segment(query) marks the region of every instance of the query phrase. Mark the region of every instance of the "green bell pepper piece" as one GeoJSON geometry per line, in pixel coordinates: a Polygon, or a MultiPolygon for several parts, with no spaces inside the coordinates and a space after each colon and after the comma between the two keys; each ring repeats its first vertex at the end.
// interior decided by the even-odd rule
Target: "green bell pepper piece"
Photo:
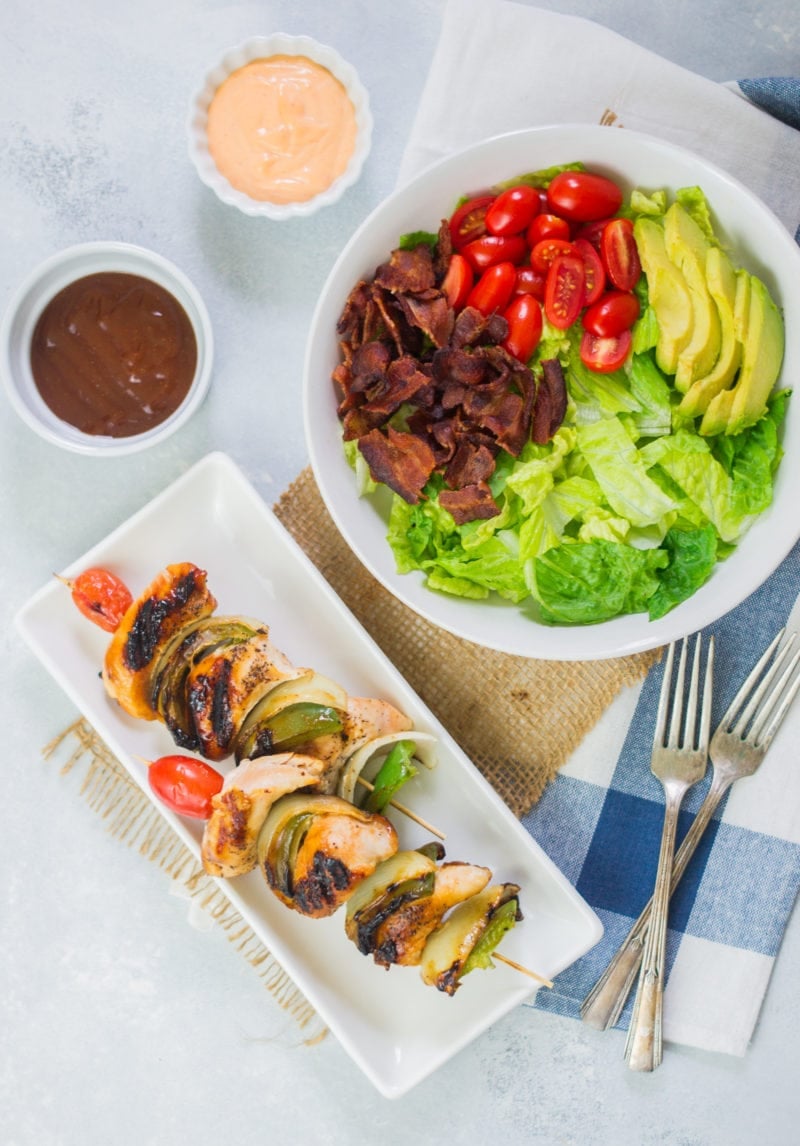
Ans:
{"type": "Polygon", "coordinates": [[[418,769],[413,765],[412,760],[417,747],[412,740],[402,740],[395,743],[384,761],[373,782],[374,787],[365,800],[363,806],[366,811],[380,813],[391,801],[396,793],[404,784],[418,773],[418,769]]]}

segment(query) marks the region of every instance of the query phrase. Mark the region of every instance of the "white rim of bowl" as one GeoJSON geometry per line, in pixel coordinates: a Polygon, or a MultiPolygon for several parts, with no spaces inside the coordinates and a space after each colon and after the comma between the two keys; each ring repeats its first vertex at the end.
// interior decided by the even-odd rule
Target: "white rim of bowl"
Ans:
{"type": "Polygon", "coordinates": [[[275,33],[270,35],[253,37],[227,50],[214,65],[207,69],[202,83],[192,95],[188,123],[188,143],[189,155],[200,179],[225,204],[236,207],[247,215],[281,221],[295,217],[306,217],[335,202],[358,180],[371,147],[373,124],[368,93],[355,69],[334,49],[307,36],[275,33]],[[342,83],[355,109],[357,132],[354,151],[344,172],[327,188],[311,199],[298,203],[278,204],[256,200],[233,187],[219,171],[209,151],[207,140],[208,109],[217,89],[230,74],[253,60],[279,54],[306,56],[325,67],[342,83]]]}
{"type": "Polygon", "coordinates": [[[159,443],[181,428],[201,405],[209,389],[214,352],[213,332],[207,308],[198,290],[186,274],[167,258],[147,248],[125,242],[100,240],[68,247],[50,256],[36,266],[18,286],[10,299],[0,324],[0,373],[11,405],[22,421],[32,430],[49,443],[85,456],[108,457],[134,453],[159,443]],[[39,284],[60,269],[64,271],[48,289],[44,287],[33,305],[37,319],[45,306],[59,291],[85,274],[117,269],[115,256],[128,258],[131,265],[119,273],[138,273],[170,291],[186,312],[195,334],[198,360],[194,379],[184,400],[171,415],[152,429],[124,438],[86,434],[50,412],[43,421],[21,397],[12,354],[12,340],[21,309],[31,295],[35,295],[39,284]],[[79,265],[84,261],[90,265],[82,272],[79,265]],[[137,263],[139,270],[131,269],[137,263]]]}

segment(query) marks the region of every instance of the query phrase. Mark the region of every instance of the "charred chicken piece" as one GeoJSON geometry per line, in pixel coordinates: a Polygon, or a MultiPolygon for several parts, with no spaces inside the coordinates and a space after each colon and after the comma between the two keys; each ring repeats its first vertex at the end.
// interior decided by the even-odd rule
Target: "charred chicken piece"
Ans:
{"type": "Polygon", "coordinates": [[[519,886],[511,882],[488,887],[456,907],[448,917],[432,934],[424,946],[421,962],[421,974],[424,982],[452,996],[460,985],[462,977],[474,969],[491,967],[491,955],[506,932],[523,918],[519,908],[519,886]]]}
{"type": "Polygon", "coordinates": [[[230,878],[249,872],[258,863],[257,848],[258,836],[274,803],[282,797],[299,789],[316,788],[323,770],[321,762],[313,758],[293,753],[244,761],[228,775],[220,792],[212,798],[212,813],[205,827],[201,849],[203,867],[208,875],[230,878]]]}
{"type": "Polygon", "coordinates": [[[259,865],[271,889],[283,903],[306,916],[320,918],[333,914],[353,893],[357,886],[374,871],[377,865],[394,854],[398,846],[397,834],[392,824],[383,815],[367,813],[333,795],[295,795],[284,797],[273,806],[259,835],[257,848],[259,865]]]}
{"type": "Polygon", "coordinates": [[[406,851],[398,853],[380,865],[373,875],[364,881],[348,902],[345,927],[348,936],[363,954],[372,955],[375,962],[382,966],[419,964],[426,941],[449,909],[482,891],[491,878],[491,870],[466,863],[452,862],[438,866],[431,857],[419,852],[406,851]]]}
{"type": "Polygon", "coordinates": [[[167,566],[128,609],[113,636],[106,653],[102,675],[106,690],[129,715],[146,720],[157,720],[157,713],[152,704],[153,686],[162,668],[174,650],[194,627],[198,627],[212,614],[217,602],[206,586],[206,572],[189,562],[167,566]]]}
{"type": "Polygon", "coordinates": [[[251,708],[279,683],[301,676],[304,670],[295,668],[270,640],[268,626],[261,626],[250,639],[209,653],[192,666],[187,681],[187,702],[198,738],[198,751],[208,759],[221,760],[232,752],[236,735],[251,708]]]}
{"type": "Polygon", "coordinates": [[[204,657],[252,638],[260,626],[259,622],[239,617],[211,617],[198,628],[193,629],[180,643],[161,669],[154,684],[152,705],[170,732],[173,739],[180,747],[193,751],[199,751],[200,742],[189,705],[187,687],[190,671],[204,657]]]}

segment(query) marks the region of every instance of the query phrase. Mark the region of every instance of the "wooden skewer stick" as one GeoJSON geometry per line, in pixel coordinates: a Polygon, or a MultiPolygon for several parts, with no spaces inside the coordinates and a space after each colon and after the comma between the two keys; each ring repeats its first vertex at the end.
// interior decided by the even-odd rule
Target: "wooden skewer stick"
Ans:
{"type": "MultiPolygon", "coordinates": [[[[392,800],[389,805],[408,817],[435,836],[442,840],[446,839],[445,834],[420,817],[406,806],[396,801],[392,800]]],[[[370,791],[374,791],[374,785],[365,779],[359,776],[357,782],[362,785],[370,791]]]]}
{"type": "Polygon", "coordinates": [[[553,982],[541,976],[535,972],[514,961],[509,958],[502,955],[495,951],[492,954],[492,958],[497,960],[530,977],[549,988],[553,987],[553,982]]]}

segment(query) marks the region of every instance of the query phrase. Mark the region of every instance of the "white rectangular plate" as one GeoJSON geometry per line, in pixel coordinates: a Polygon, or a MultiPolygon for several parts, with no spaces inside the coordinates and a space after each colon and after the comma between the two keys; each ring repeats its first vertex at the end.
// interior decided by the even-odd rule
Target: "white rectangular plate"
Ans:
{"type": "MultiPolygon", "coordinates": [[[[352,694],[385,698],[407,713],[417,727],[438,737],[438,767],[423,771],[404,788],[403,801],[447,834],[447,858],[490,866],[496,882],[518,882],[524,919],[504,939],[502,953],[551,979],[599,941],[603,928],[593,912],[533,840],[351,614],[229,458],[213,452],[65,571],[67,576],[91,565],[104,565],[119,573],[137,596],[167,564],[188,560],[205,569],[220,612],[248,614],[269,624],[273,640],[294,664],[312,667],[340,682],[352,694]]],[[[226,895],[297,984],[350,1055],[383,1095],[397,1098],[536,990],[534,981],[505,966],[469,975],[453,998],[423,985],[416,968],[380,969],[345,937],[342,912],[326,920],[308,920],[281,905],[257,870],[233,881],[218,880],[226,895]]],[[[106,694],[98,674],[109,637],[79,614],[63,586],[53,579],[21,609],[16,621],[25,640],[198,859],[202,824],[175,816],[151,796],[142,762],[177,750],[163,725],[129,719],[106,694]]],[[[390,812],[403,847],[418,847],[431,837],[404,816],[390,812]]]]}

